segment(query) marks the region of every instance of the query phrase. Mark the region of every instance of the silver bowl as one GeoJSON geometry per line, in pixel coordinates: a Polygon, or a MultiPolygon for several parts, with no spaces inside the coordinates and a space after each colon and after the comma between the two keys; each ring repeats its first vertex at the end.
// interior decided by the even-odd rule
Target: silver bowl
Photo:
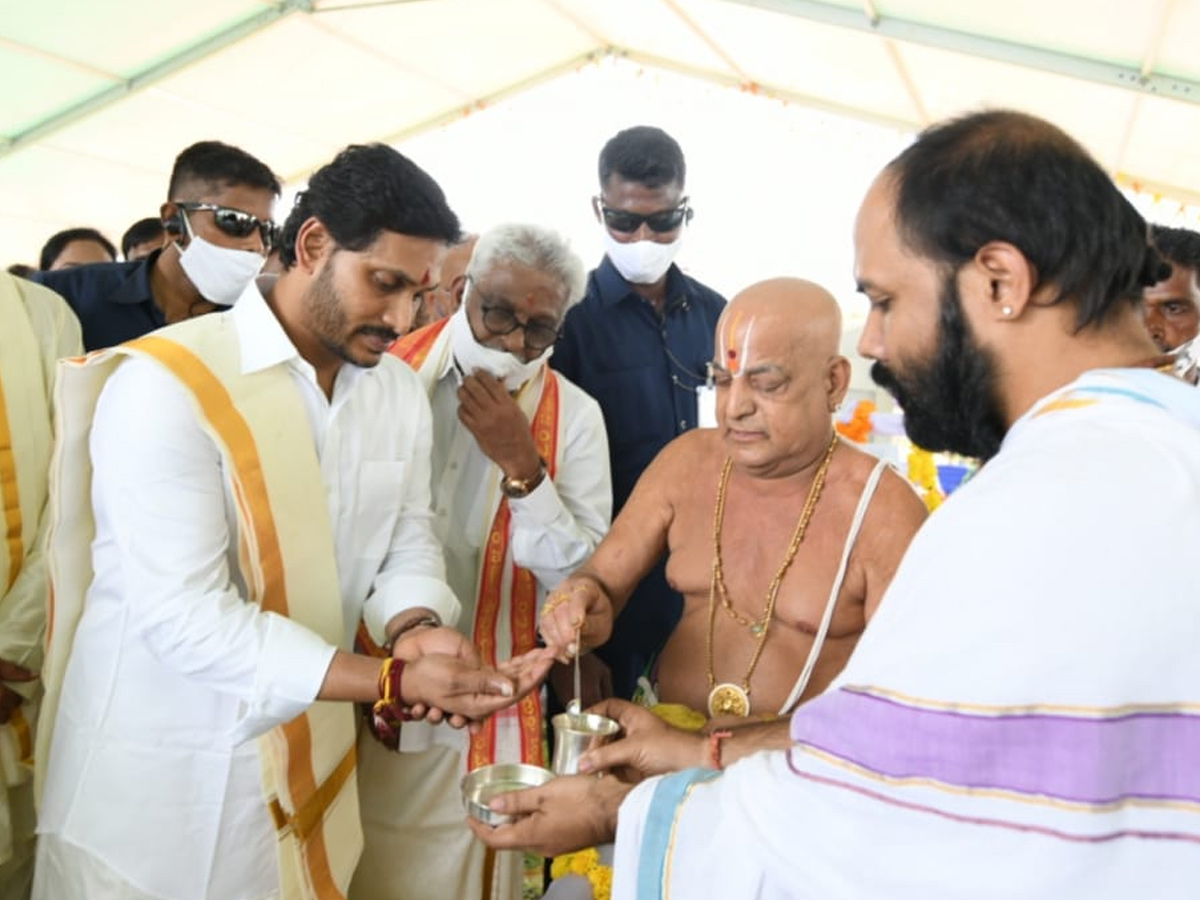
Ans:
{"type": "Polygon", "coordinates": [[[553,778],[554,774],[551,770],[538,766],[516,763],[500,763],[479,768],[465,775],[460,786],[468,816],[489,825],[501,825],[514,821],[515,817],[492,810],[489,805],[494,798],[502,794],[543,785],[553,778]]]}

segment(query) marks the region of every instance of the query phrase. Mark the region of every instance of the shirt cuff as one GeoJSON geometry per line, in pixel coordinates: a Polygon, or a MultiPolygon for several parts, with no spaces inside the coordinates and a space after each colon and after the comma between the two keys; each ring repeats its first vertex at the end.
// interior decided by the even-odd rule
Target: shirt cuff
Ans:
{"type": "Polygon", "coordinates": [[[407,610],[424,607],[436,613],[445,625],[456,626],[461,612],[461,605],[449,586],[442,579],[420,575],[405,575],[390,577],[385,591],[376,591],[366,602],[363,609],[363,620],[373,641],[381,647],[386,641],[385,625],[394,617],[407,610]]]}
{"type": "Polygon", "coordinates": [[[517,523],[527,527],[551,524],[565,508],[548,473],[535,489],[523,498],[509,498],[509,504],[517,523]]]}
{"type": "Polygon", "coordinates": [[[264,613],[265,631],[262,644],[259,668],[252,699],[234,728],[233,736],[236,743],[259,736],[275,726],[291,720],[308,709],[317,698],[337,648],[304,626],[278,614],[264,613]]]}

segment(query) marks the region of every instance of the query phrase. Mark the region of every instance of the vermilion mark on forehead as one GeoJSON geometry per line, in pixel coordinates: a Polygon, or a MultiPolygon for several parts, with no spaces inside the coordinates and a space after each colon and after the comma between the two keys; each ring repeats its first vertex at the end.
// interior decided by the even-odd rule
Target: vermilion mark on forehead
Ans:
{"type": "Polygon", "coordinates": [[[742,316],[741,310],[736,310],[729,318],[725,332],[723,343],[727,348],[726,355],[729,362],[728,369],[732,375],[737,375],[740,368],[737,351],[732,347],[742,316]]]}
{"type": "Polygon", "coordinates": [[[431,282],[431,270],[426,269],[419,283],[419,285],[423,287],[428,286],[431,282]]]}

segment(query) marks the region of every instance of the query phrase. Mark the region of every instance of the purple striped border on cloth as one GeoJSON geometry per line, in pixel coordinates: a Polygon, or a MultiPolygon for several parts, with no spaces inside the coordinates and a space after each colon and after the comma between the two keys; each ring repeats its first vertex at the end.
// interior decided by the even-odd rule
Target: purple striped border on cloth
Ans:
{"type": "Polygon", "coordinates": [[[1116,711],[1111,715],[1070,715],[1054,712],[1005,711],[971,712],[919,701],[909,703],[860,689],[840,688],[803,705],[792,720],[792,737],[797,743],[884,778],[926,780],[970,791],[1000,791],[1103,807],[1124,802],[1200,804],[1200,714],[1178,711],[1116,711]]]}

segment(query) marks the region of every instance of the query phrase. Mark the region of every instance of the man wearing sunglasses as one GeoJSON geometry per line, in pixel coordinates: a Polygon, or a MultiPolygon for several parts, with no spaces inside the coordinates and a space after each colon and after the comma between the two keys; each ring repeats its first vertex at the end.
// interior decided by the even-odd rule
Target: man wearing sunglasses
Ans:
{"type": "Polygon", "coordinates": [[[81,321],[85,348],[89,350],[116,345],[166,325],[232,305],[261,268],[273,244],[276,227],[271,218],[272,205],[280,192],[280,181],[265,164],[241,149],[216,141],[204,141],[188,147],[176,158],[161,215],[170,243],[137,262],[99,264],[39,274],[36,279],[65,297],[81,321]]]}
{"type": "MultiPolygon", "coordinates": [[[[546,592],[584,562],[607,531],[611,513],[611,484],[603,420],[596,402],[546,365],[566,310],[584,294],[584,264],[557,232],[535,225],[505,223],[480,236],[457,293],[461,304],[452,316],[404,337],[391,351],[413,365],[429,395],[433,412],[433,499],[436,532],[446,553],[448,581],[464,608],[459,627],[482,649],[485,663],[524,653],[537,643],[537,613],[546,592]]],[[[365,734],[359,741],[360,781],[366,847],[350,895],[351,900],[428,900],[480,897],[487,882],[495,887],[490,897],[521,900],[522,857],[504,853],[493,861],[465,825],[459,784],[466,769],[494,762],[546,764],[542,748],[543,715],[539,698],[532,694],[519,705],[495,717],[487,730],[468,740],[462,732],[407,725],[399,759],[365,734]]]]}
{"type": "MultiPolygon", "coordinates": [[[[684,273],[673,263],[692,213],[685,190],[686,164],[679,144],[661,129],[642,125],[621,131],[604,145],[599,158],[599,195],[592,200],[606,248],[605,258],[589,277],[584,300],[568,314],[552,365],[599,401],[608,431],[615,513],[619,513],[640,475],[663,447],[680,434],[698,426],[698,389],[705,388],[707,365],[712,360],[714,330],[725,302],[719,294],[684,273]]],[[[661,560],[639,585],[616,624],[611,641],[596,654],[584,658],[593,667],[598,654],[611,668],[614,693],[627,699],[674,627],[682,611],[682,597],[668,586],[661,560]]]]}

